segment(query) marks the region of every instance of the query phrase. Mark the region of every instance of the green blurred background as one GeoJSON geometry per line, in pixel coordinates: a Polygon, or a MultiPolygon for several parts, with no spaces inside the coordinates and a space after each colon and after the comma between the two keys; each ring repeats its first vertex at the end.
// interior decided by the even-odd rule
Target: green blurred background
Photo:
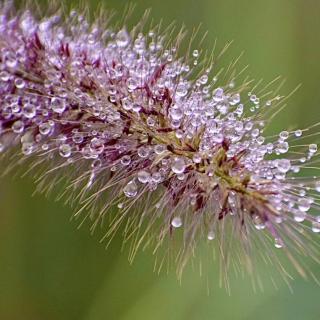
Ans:
{"type": "MultiPolygon", "coordinates": [[[[90,236],[87,225],[77,231],[77,222],[70,222],[71,212],[69,207],[40,195],[32,196],[34,188],[32,177],[21,179],[8,176],[0,180],[0,319],[10,320],[19,319],[97,320],[104,319],[117,320],[128,319],[151,320],[244,319],[301,319],[305,320],[320,319],[320,289],[315,283],[297,278],[293,283],[294,294],[290,293],[287,287],[281,284],[277,291],[267,286],[264,293],[253,294],[250,281],[233,280],[232,296],[228,296],[224,289],[219,290],[217,268],[212,267],[211,293],[207,296],[206,281],[200,278],[198,271],[187,270],[181,285],[177,280],[174,272],[157,274],[153,273],[154,257],[148,252],[139,254],[133,265],[129,265],[126,252],[121,252],[121,237],[116,238],[107,252],[98,241],[98,236],[90,236]]],[[[290,100],[289,107],[273,122],[273,128],[278,129],[286,126],[309,124],[320,120],[319,104],[320,98],[320,0],[310,0],[135,0],[137,18],[147,8],[152,8],[152,16],[156,21],[162,19],[168,24],[175,20],[178,25],[184,24],[190,29],[202,23],[202,31],[209,30],[204,46],[209,48],[216,38],[221,46],[230,39],[235,41],[229,53],[230,58],[245,50],[243,65],[250,64],[249,72],[253,78],[270,80],[279,75],[285,76],[288,80],[286,86],[289,90],[302,83],[302,87],[290,100]]],[[[102,1],[107,7],[121,11],[127,2],[123,0],[102,1]]],[[[313,265],[313,271],[319,275],[319,266],[313,265]]],[[[91,6],[95,7],[98,1],[91,1],[91,6]]]]}

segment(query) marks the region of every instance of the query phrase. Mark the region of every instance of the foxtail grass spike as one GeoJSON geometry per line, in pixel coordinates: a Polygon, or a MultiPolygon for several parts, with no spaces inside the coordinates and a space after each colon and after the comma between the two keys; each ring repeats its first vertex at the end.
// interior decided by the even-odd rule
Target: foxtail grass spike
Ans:
{"type": "MultiPolygon", "coordinates": [[[[315,278],[308,266],[308,259],[319,261],[318,239],[311,234],[320,232],[319,202],[320,178],[313,175],[318,169],[319,155],[315,141],[318,137],[319,123],[305,129],[284,130],[269,137],[264,131],[287,102],[287,98],[279,94],[280,79],[264,85],[250,81],[238,67],[238,58],[223,68],[219,67],[218,61],[226,48],[208,55],[192,42],[183,41],[185,30],[174,32],[174,26],[166,29],[152,25],[145,16],[134,28],[123,25],[114,26],[104,14],[91,23],[83,14],[72,10],[67,13],[58,10],[46,17],[29,8],[17,10],[7,1],[0,8],[0,150],[3,157],[10,159],[4,171],[8,171],[23,162],[28,162],[37,182],[37,190],[48,192],[57,187],[65,201],[76,207],[75,218],[91,220],[93,232],[97,227],[105,227],[105,236],[102,240],[108,243],[119,230],[126,241],[130,243],[130,260],[134,257],[138,249],[151,248],[156,254],[162,246],[171,249],[177,254],[173,260],[180,275],[189,258],[197,259],[196,245],[214,247],[225,278],[235,269],[246,270],[256,278],[255,263],[261,259],[282,273],[287,282],[291,276],[284,269],[281,257],[286,257],[290,263],[301,275],[315,278]]],[[[198,38],[195,32],[191,39],[198,38]]]]}

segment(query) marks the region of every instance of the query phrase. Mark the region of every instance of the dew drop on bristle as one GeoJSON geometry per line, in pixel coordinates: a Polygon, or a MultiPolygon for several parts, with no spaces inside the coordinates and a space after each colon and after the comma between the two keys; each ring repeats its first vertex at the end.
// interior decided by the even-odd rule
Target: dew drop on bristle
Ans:
{"type": "Polygon", "coordinates": [[[305,212],[300,209],[302,211],[298,211],[294,213],[294,220],[298,222],[303,222],[305,220],[306,216],[306,212],[305,212]]]}
{"type": "Polygon", "coordinates": [[[174,173],[179,174],[183,173],[185,170],[186,165],[185,164],[185,160],[182,158],[175,158],[173,161],[172,166],[171,164],[171,169],[174,173]]]}
{"type": "Polygon", "coordinates": [[[16,88],[21,89],[23,89],[25,86],[25,82],[24,80],[20,78],[16,78],[15,80],[15,84],[16,88]]]}
{"type": "Polygon", "coordinates": [[[130,181],[124,188],[123,191],[125,195],[129,198],[135,197],[137,195],[138,189],[138,188],[134,180],[130,181]]]}
{"type": "Polygon", "coordinates": [[[254,225],[257,230],[261,230],[265,229],[266,226],[264,221],[263,220],[259,215],[255,215],[253,218],[254,225]]]}
{"type": "Polygon", "coordinates": [[[24,155],[29,155],[34,151],[34,147],[33,143],[29,142],[23,142],[22,145],[21,150],[24,155]]]}
{"type": "Polygon", "coordinates": [[[178,107],[175,107],[170,109],[170,114],[173,120],[178,120],[182,119],[183,115],[183,114],[182,110],[178,107]]]}
{"type": "Polygon", "coordinates": [[[71,146],[68,144],[62,144],[59,148],[59,153],[61,157],[65,157],[66,158],[70,156],[71,154],[71,146]]]}
{"type": "Polygon", "coordinates": [[[145,184],[149,182],[150,178],[150,174],[146,171],[143,170],[139,172],[138,175],[138,179],[141,183],[145,184]]]}
{"type": "Polygon", "coordinates": [[[315,233],[320,233],[320,216],[316,216],[318,217],[315,217],[315,221],[312,222],[312,231],[315,233]]]}
{"type": "Polygon", "coordinates": [[[127,47],[131,40],[129,33],[124,28],[117,33],[116,40],[116,42],[118,47],[122,48],[127,47]]]}
{"type": "Polygon", "coordinates": [[[281,239],[277,238],[275,238],[274,241],[274,246],[279,249],[283,247],[283,243],[281,239]]]}
{"type": "Polygon", "coordinates": [[[157,144],[154,148],[155,153],[159,155],[166,151],[167,149],[165,145],[161,144],[157,144]]]}
{"type": "Polygon", "coordinates": [[[210,241],[214,240],[215,238],[215,232],[213,231],[209,231],[207,235],[207,239],[210,241]]]}
{"type": "Polygon", "coordinates": [[[277,167],[279,171],[279,172],[284,173],[288,172],[290,170],[291,166],[290,160],[286,159],[281,159],[277,161],[277,167]]]}
{"type": "Polygon", "coordinates": [[[150,151],[149,147],[148,147],[143,146],[139,148],[138,151],[138,155],[142,158],[147,158],[149,155],[150,151]]]}
{"type": "Polygon", "coordinates": [[[22,121],[19,120],[15,121],[12,125],[12,129],[14,133],[22,133],[24,129],[24,123],[22,121]]]}
{"type": "Polygon", "coordinates": [[[35,106],[34,106],[31,104],[28,103],[26,104],[22,107],[22,112],[25,117],[29,119],[34,118],[36,115],[36,110],[35,106]]]}
{"type": "Polygon", "coordinates": [[[294,132],[294,133],[296,137],[301,137],[302,135],[302,130],[299,129],[294,132]]]}
{"type": "Polygon", "coordinates": [[[299,209],[303,212],[307,212],[310,208],[310,203],[309,199],[304,198],[300,198],[302,199],[299,199],[298,204],[299,209]]]}
{"type": "Polygon", "coordinates": [[[53,111],[57,113],[61,113],[65,111],[66,105],[64,100],[59,98],[52,98],[51,101],[51,107],[53,111]]]}
{"type": "Polygon", "coordinates": [[[128,155],[126,155],[122,157],[121,160],[121,164],[125,166],[128,166],[131,162],[131,157],[128,155]]]}
{"type": "Polygon", "coordinates": [[[317,144],[310,144],[309,147],[309,151],[312,153],[316,153],[317,151],[317,144]]]}
{"type": "Polygon", "coordinates": [[[200,163],[202,159],[200,154],[194,154],[193,157],[193,162],[196,163],[200,163]]]}
{"type": "Polygon", "coordinates": [[[50,133],[51,129],[51,127],[49,123],[47,122],[40,124],[39,127],[39,132],[43,135],[48,135],[50,133]]]}
{"type": "Polygon", "coordinates": [[[199,55],[199,51],[196,49],[195,49],[192,54],[193,56],[193,57],[197,58],[199,55]]]}
{"type": "Polygon", "coordinates": [[[182,219],[179,217],[174,217],[171,222],[171,224],[174,228],[178,228],[182,226],[182,219]]]}
{"type": "Polygon", "coordinates": [[[181,83],[179,84],[178,85],[176,89],[176,93],[178,97],[185,97],[187,95],[188,91],[185,84],[181,83]]]}

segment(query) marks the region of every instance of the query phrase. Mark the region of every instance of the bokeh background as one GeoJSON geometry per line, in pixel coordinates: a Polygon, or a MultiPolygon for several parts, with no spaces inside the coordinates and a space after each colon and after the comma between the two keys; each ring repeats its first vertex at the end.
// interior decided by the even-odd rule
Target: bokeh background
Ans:
{"type": "MultiPolygon", "coordinates": [[[[207,294],[207,283],[200,278],[199,271],[187,270],[180,285],[174,272],[153,274],[154,257],[148,252],[139,254],[132,266],[128,263],[126,251],[121,252],[121,237],[116,238],[107,251],[98,241],[99,235],[90,236],[87,225],[77,230],[77,223],[70,221],[72,211],[69,207],[40,195],[32,196],[34,185],[31,176],[23,179],[8,176],[0,180],[0,319],[47,320],[120,320],[124,319],[155,320],[250,319],[269,320],[301,319],[305,320],[320,319],[320,288],[312,282],[297,278],[293,283],[293,294],[280,282],[278,291],[267,286],[264,293],[253,293],[250,281],[233,280],[231,297],[218,286],[217,268],[212,267],[211,293],[207,294]]],[[[136,5],[135,16],[139,16],[148,8],[152,8],[152,16],[156,21],[162,19],[166,25],[175,20],[178,25],[185,24],[190,30],[201,23],[203,31],[210,31],[202,47],[210,47],[217,37],[220,46],[230,40],[235,40],[229,53],[230,57],[246,51],[241,63],[250,65],[249,72],[253,78],[271,80],[280,74],[288,79],[284,91],[292,89],[301,82],[302,88],[290,99],[288,108],[271,124],[275,130],[291,125],[306,125],[320,120],[320,0],[135,0],[136,5]]],[[[126,4],[126,0],[101,0],[107,7],[121,12],[126,4]]],[[[99,1],[91,0],[88,5],[95,7],[99,1]]],[[[313,271],[319,275],[319,266],[313,265],[313,271]]]]}

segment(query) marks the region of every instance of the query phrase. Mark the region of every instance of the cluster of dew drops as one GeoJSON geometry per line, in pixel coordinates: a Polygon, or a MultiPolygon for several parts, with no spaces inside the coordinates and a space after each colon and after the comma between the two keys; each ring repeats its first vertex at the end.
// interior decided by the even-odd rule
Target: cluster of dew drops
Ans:
{"type": "MultiPolygon", "coordinates": [[[[18,16],[9,16],[3,9],[0,13],[0,152],[20,141],[23,155],[28,156],[36,152],[50,157],[57,153],[71,164],[84,159],[92,162],[92,172],[88,184],[92,184],[97,174],[107,168],[115,173],[127,172],[130,179],[122,188],[126,198],[136,198],[142,191],[153,191],[170,178],[178,187],[187,183],[192,174],[205,175],[216,181],[214,164],[209,162],[221,148],[224,142],[228,141],[227,160],[246,150],[238,165],[230,169],[229,176],[241,176],[244,172],[250,175],[253,189],[263,193],[266,187],[261,181],[268,181],[267,188],[276,192],[267,196],[270,203],[277,211],[292,214],[295,222],[302,222],[310,216],[306,214],[311,207],[318,208],[314,197],[307,195],[308,190],[320,192],[320,183],[314,179],[311,187],[295,181],[293,175],[299,173],[301,167],[317,154],[317,144],[311,144],[303,157],[285,156],[290,150],[289,140],[300,139],[304,130],[282,131],[274,140],[263,136],[265,121],[252,116],[277,104],[282,97],[260,98],[253,92],[246,94],[238,92],[233,80],[225,86],[217,86],[218,76],[210,77],[211,67],[205,68],[199,76],[194,77],[194,69],[198,67],[199,50],[194,50],[188,59],[180,58],[175,47],[165,48],[165,37],[154,32],[132,34],[124,28],[117,31],[89,23],[73,10],[65,21],[57,15],[37,21],[28,10],[18,16]],[[168,131],[182,145],[197,138],[202,137],[191,158],[171,153],[163,138],[168,131]],[[189,169],[205,162],[209,164],[205,173],[193,172],[189,169]],[[151,142],[147,139],[150,134],[154,138],[151,142]]],[[[180,228],[183,224],[183,218],[179,215],[170,220],[173,228],[180,228]]],[[[320,233],[320,216],[312,219],[312,231],[320,233]]],[[[266,227],[258,215],[253,221],[259,231],[266,227]]],[[[191,192],[185,196],[190,199],[190,208],[194,205],[197,194],[191,192]]],[[[215,238],[215,230],[209,230],[207,236],[210,241],[215,238]]],[[[274,223],[280,223],[287,217],[279,215],[274,223]]],[[[275,247],[282,247],[282,241],[275,238],[275,247]]],[[[118,207],[123,208],[124,204],[119,202],[118,207]]]]}

